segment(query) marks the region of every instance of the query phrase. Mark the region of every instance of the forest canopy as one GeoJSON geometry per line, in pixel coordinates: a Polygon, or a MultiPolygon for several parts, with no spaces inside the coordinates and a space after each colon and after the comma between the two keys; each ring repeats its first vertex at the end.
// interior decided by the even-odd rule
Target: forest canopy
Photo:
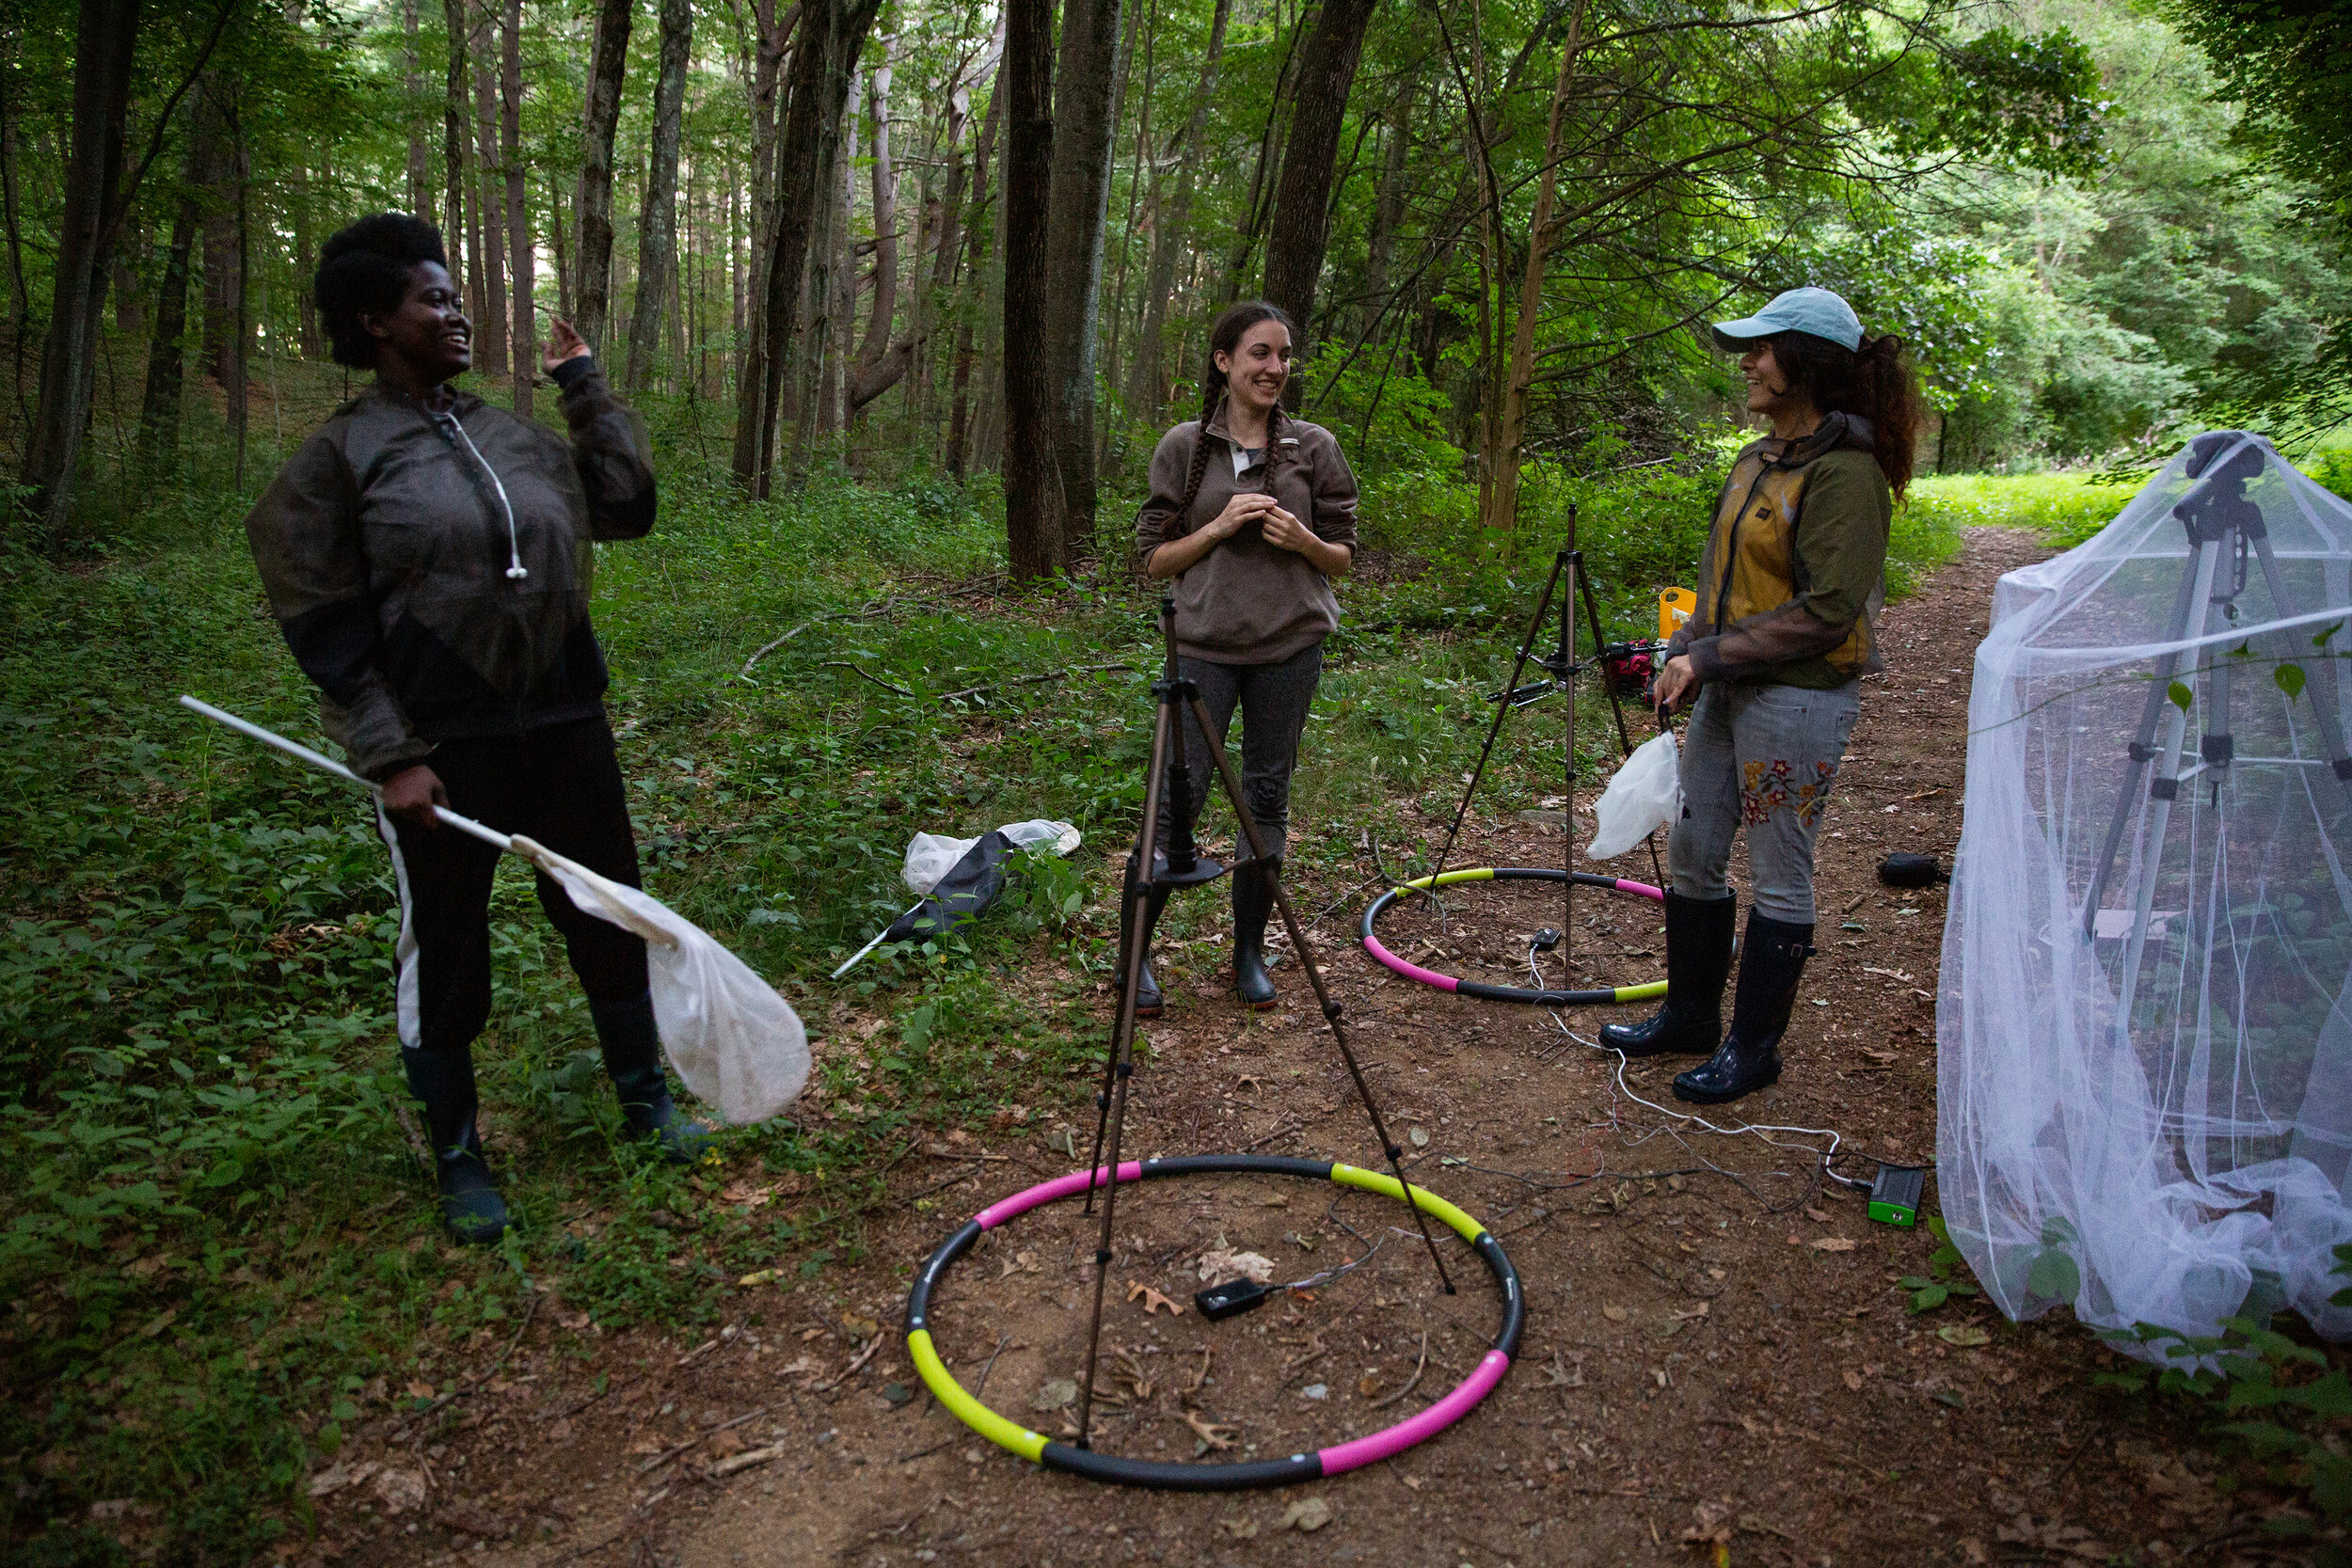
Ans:
{"type": "Polygon", "coordinates": [[[0,34],[12,396],[0,402],[32,534],[52,548],[96,535],[180,484],[250,481],[338,397],[308,285],[322,238],[364,213],[409,209],[441,225],[476,327],[476,380],[528,410],[546,315],[567,316],[679,451],[765,496],[827,464],[874,473],[1001,474],[1013,567],[1046,574],[1119,552],[1104,495],[1132,492],[1156,432],[1197,408],[1203,325],[1227,302],[1263,293],[1300,322],[1299,412],[1343,433],[1360,464],[1475,483],[1486,522],[1507,525],[1529,464],[1581,473],[1707,455],[1728,423],[1733,370],[1694,327],[1803,282],[1834,287],[1915,354],[1933,410],[1922,467],[1949,474],[2132,460],[2222,417],[2312,434],[2342,417],[2347,216],[2339,144],[2344,19],[2200,0],[2178,7],[2052,0],[2003,6],[1325,0],[1007,0],[1001,7],[913,0],[233,0],[180,6],[26,0],[0,34]]]}

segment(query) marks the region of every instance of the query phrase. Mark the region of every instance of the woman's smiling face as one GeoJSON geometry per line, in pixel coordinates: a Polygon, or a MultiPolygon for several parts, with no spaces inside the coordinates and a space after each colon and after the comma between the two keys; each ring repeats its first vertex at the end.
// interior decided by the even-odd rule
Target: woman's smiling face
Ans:
{"type": "Polygon", "coordinates": [[[1232,397],[1261,413],[1271,408],[1279,399],[1289,377],[1292,344],[1289,329],[1279,320],[1268,319],[1250,325],[1231,353],[1219,352],[1216,357],[1217,368],[1226,374],[1232,397]]]}

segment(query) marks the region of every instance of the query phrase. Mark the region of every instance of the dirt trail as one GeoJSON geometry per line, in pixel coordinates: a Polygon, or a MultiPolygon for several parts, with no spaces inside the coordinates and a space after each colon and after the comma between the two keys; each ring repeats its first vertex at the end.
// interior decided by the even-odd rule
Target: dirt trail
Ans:
{"type": "MultiPolygon", "coordinates": [[[[764,1319],[699,1348],[635,1335],[595,1345],[608,1396],[544,1354],[548,1383],[490,1396],[437,1454],[429,1500],[389,1522],[357,1513],[360,1484],[323,1503],[329,1550],[345,1560],[617,1565],[1248,1563],[1442,1565],[1692,1562],[1686,1531],[1721,1538],[1740,1564],[2156,1560],[2230,1528],[2211,1485],[2118,1424],[2087,1386],[2100,1351],[2062,1315],[2018,1330],[1964,1301],[1915,1318],[1892,1282],[1926,1270],[1929,1236],[1870,1225],[1853,1194],[1815,1185],[1810,1160],[1745,1138],[1667,1132],[1668,1079],[1685,1061],[1634,1065],[1619,1093],[1608,1059],[1534,1009],[1449,998],[1388,975],[1354,946],[1352,900],[1317,931],[1366,1059],[1426,1182],[1481,1216],[1503,1240],[1527,1287],[1531,1317],[1516,1365],[1492,1395],[1457,1427],[1390,1462],[1290,1492],[1198,1496],[1121,1491],[1043,1472],[977,1439],[921,1392],[896,1330],[909,1270],[965,1215],[1069,1162],[982,1131],[927,1162],[876,1235],[875,1261],[808,1292],[741,1298],[764,1319]]],[[[1187,1302],[1199,1252],[1217,1240],[1267,1252],[1289,1277],[1351,1255],[1399,1210],[1272,1179],[1128,1189],[1105,1332],[1109,1450],[1189,1458],[1199,1427],[1277,1454],[1389,1423],[1469,1372],[1497,1319],[1493,1288],[1457,1244],[1461,1296],[1438,1296],[1418,1240],[1395,1236],[1367,1266],[1320,1291],[1217,1326],[1123,1299],[1131,1278],[1187,1302]],[[1422,1382],[1395,1400],[1424,1353],[1422,1382]]],[[[1926,1162],[1934,1154],[1933,1006],[1944,891],[1890,895],[1872,869],[1894,847],[1949,856],[1959,834],[1969,665],[1997,574],[2044,554],[2027,536],[1989,530],[1883,622],[1888,673],[1872,680],[1821,841],[1820,941],[1777,1088],[1737,1109],[1762,1121],[1836,1130],[1863,1153],[1926,1162]]],[[[1137,1078],[1132,1153],[1244,1149],[1372,1160],[1377,1154],[1291,964],[1283,1010],[1243,1015],[1206,947],[1170,961],[1171,1009],[1137,1078]]],[[[1092,1239],[1068,1202],[1019,1221],[959,1266],[936,1305],[936,1335],[960,1377],[1013,1418],[1057,1431],[1055,1379],[1077,1376],[1092,1239]]],[[[1555,895],[1488,887],[1452,904],[1450,934],[1401,911],[1396,933],[1456,974],[1524,972],[1524,931],[1557,921],[1555,895]]],[[[1593,896],[1577,908],[1578,969],[1613,984],[1661,972],[1655,905],[1593,896]]],[[[1482,820],[1470,863],[1558,864],[1556,829],[1482,820]]],[[[1606,1020],[1597,1011],[1564,1021],[1581,1035],[1606,1020]]]]}

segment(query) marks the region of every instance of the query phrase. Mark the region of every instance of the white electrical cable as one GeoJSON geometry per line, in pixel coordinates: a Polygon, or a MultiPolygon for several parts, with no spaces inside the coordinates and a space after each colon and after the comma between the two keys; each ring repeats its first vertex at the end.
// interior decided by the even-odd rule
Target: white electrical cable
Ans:
{"type": "Polygon", "coordinates": [[[462,423],[453,413],[427,409],[428,416],[448,434],[453,433],[454,439],[462,442],[475,462],[489,478],[504,517],[510,544],[510,566],[504,574],[509,580],[519,580],[529,577],[528,570],[520,562],[517,532],[514,514],[501,480],[472,441],[462,423]]]}

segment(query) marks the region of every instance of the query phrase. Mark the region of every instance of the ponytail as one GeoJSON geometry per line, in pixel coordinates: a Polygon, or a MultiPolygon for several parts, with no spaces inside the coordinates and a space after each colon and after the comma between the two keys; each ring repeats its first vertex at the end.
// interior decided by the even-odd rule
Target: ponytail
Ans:
{"type": "Polygon", "coordinates": [[[1874,456],[1895,498],[1900,500],[1913,476],[1917,435],[1922,420],[1922,399],[1915,373],[1899,336],[1864,337],[1858,352],[1809,332],[1790,331],[1770,338],[1774,360],[1793,388],[1802,389],[1821,414],[1845,413],[1868,420],[1873,434],[1874,456]]]}

